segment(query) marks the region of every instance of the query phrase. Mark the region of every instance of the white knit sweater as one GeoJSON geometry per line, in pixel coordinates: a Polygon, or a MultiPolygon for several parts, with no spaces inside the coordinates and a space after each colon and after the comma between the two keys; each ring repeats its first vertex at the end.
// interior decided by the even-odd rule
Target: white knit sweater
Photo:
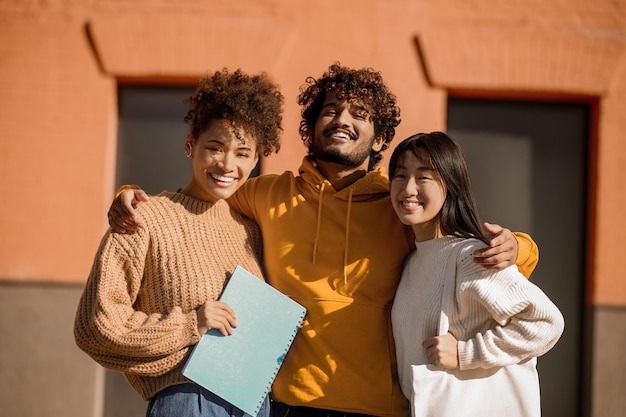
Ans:
{"type": "MultiPolygon", "coordinates": [[[[475,244],[468,244],[458,253],[456,290],[457,312],[450,317],[450,332],[458,341],[458,355],[460,369],[500,367],[517,363],[529,358],[541,356],[555,345],[563,331],[565,321],[559,310],[539,288],[527,280],[514,266],[498,271],[485,268],[473,262],[473,252],[485,244],[475,239],[475,244]]],[[[411,366],[429,363],[420,343],[436,334],[441,309],[442,281],[447,261],[455,246],[463,242],[460,238],[448,236],[442,238],[416,243],[416,250],[407,258],[392,310],[392,319],[399,375],[403,392],[409,398],[412,389],[411,366]]]]}

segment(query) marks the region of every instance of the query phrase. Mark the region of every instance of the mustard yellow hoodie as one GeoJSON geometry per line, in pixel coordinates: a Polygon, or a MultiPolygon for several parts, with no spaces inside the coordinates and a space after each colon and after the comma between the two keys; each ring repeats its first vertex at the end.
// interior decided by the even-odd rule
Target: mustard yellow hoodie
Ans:
{"type": "MultiPolygon", "coordinates": [[[[305,156],[297,177],[290,172],[279,175],[267,175],[249,180],[229,201],[231,206],[258,223],[263,235],[264,268],[269,283],[307,308],[307,316],[274,382],[272,393],[276,400],[293,406],[304,406],[380,416],[408,416],[408,404],[400,389],[397,372],[390,315],[391,307],[405,257],[414,246],[414,237],[410,228],[401,224],[389,203],[389,179],[380,171],[370,172],[347,188],[337,191],[316,168],[314,162],[305,156]]],[[[537,248],[530,238],[521,236],[519,258],[527,262],[528,276],[537,260],[537,248]]]]}

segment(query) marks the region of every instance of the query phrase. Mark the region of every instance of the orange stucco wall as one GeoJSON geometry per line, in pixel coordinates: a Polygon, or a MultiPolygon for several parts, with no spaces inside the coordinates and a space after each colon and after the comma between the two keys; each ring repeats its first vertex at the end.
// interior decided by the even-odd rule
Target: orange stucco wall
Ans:
{"type": "Polygon", "coordinates": [[[398,139],[416,131],[444,129],[447,91],[474,91],[482,94],[501,93],[547,97],[568,96],[598,102],[592,166],[589,266],[590,301],[597,304],[626,305],[626,281],[621,278],[621,258],[626,251],[626,225],[620,216],[626,203],[626,61],[626,2],[609,0],[495,0],[398,0],[290,1],[286,0],[180,1],[0,0],[0,191],[4,198],[0,207],[0,280],[21,281],[83,282],[106,224],[106,211],[112,197],[117,128],[116,87],[118,79],[193,80],[208,70],[239,66],[248,71],[267,71],[279,82],[287,99],[282,150],[263,164],[267,173],[297,168],[304,150],[297,134],[299,111],[294,99],[307,75],[319,76],[334,60],[353,67],[370,66],[380,70],[398,97],[404,120],[397,131],[398,139]]]}

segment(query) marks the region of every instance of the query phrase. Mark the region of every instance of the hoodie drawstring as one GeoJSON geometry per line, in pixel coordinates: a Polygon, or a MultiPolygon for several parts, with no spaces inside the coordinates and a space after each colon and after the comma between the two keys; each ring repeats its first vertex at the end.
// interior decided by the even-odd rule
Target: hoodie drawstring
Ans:
{"type": "Polygon", "coordinates": [[[344,284],[347,284],[347,279],[348,271],[347,273],[348,256],[349,234],[350,226],[350,222],[351,206],[354,187],[350,187],[349,192],[348,200],[347,215],[345,233],[344,256],[343,270],[344,274],[344,284]]]}
{"type": "Polygon", "coordinates": [[[320,227],[321,227],[322,205],[323,195],[325,187],[325,182],[321,182],[320,195],[318,207],[318,212],[316,230],[314,244],[313,249],[312,264],[316,264],[316,254],[319,237],[320,227]]]}
{"type": "MultiPolygon", "coordinates": [[[[345,231],[344,251],[343,266],[344,283],[347,284],[348,273],[347,269],[348,261],[349,237],[351,209],[354,187],[350,187],[349,189],[347,213],[345,231]]],[[[312,263],[316,265],[316,257],[322,218],[322,207],[323,195],[326,183],[322,181],[320,189],[320,193],[315,238],[313,248],[312,263]]]]}

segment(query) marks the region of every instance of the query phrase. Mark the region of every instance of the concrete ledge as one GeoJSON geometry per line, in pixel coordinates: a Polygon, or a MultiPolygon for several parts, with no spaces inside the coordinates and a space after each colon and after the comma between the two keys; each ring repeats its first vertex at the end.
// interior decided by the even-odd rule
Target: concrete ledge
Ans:
{"type": "Polygon", "coordinates": [[[209,69],[219,70],[223,67],[235,68],[240,67],[249,72],[272,71],[283,63],[297,43],[298,35],[295,30],[283,24],[264,17],[225,16],[217,15],[211,18],[188,15],[174,16],[170,15],[141,15],[94,19],[87,26],[87,32],[90,37],[97,59],[105,73],[118,77],[196,77],[209,69]]]}
{"type": "Polygon", "coordinates": [[[418,50],[422,57],[428,79],[433,86],[450,90],[462,88],[508,91],[520,90],[526,92],[532,91],[597,96],[603,96],[609,89],[618,64],[626,49],[624,44],[616,40],[561,30],[514,27],[468,25],[464,27],[426,30],[420,33],[416,39],[418,50]]]}

